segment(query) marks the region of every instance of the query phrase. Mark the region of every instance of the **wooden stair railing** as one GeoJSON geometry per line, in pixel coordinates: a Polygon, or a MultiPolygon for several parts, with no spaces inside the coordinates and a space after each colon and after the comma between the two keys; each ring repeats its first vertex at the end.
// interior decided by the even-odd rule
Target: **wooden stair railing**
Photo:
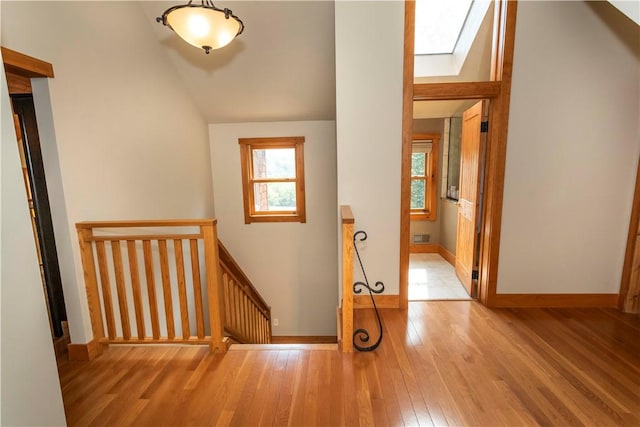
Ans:
{"type": "Polygon", "coordinates": [[[255,343],[266,344],[271,343],[271,309],[242,270],[219,240],[219,254],[224,296],[224,322],[226,334],[239,343],[255,343]]]}
{"type": "Polygon", "coordinates": [[[76,224],[79,240],[94,341],[100,344],[129,343],[135,344],[165,343],[209,344],[211,351],[226,352],[228,340],[225,336],[225,330],[237,341],[261,343],[271,339],[270,309],[217,238],[216,219],[199,220],[174,220],[83,222],[76,224]]]}
{"type": "Polygon", "coordinates": [[[353,241],[355,220],[350,206],[346,205],[342,205],[340,209],[342,229],[342,235],[341,239],[342,243],[342,292],[341,315],[341,322],[338,327],[342,329],[338,334],[341,348],[343,352],[353,352],[353,343],[352,339],[354,327],[353,326],[353,296],[353,282],[354,250],[353,241]]]}

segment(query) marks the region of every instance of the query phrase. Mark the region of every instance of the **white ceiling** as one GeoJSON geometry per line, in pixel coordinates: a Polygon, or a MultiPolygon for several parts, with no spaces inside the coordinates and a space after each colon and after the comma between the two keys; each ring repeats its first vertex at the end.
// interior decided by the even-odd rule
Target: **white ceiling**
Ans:
{"type": "Polygon", "coordinates": [[[145,1],[140,4],[157,38],[208,123],[278,121],[335,120],[335,60],[334,1],[227,1],[215,2],[217,7],[231,9],[245,24],[245,31],[229,45],[208,55],[182,41],[175,33],[155,21],[170,5],[185,4],[184,0],[172,2],[145,1]]]}
{"type": "MultiPolygon", "coordinates": [[[[262,1],[237,0],[216,2],[216,6],[230,8],[245,23],[245,31],[229,45],[208,55],[184,42],[170,30],[155,21],[169,6],[186,3],[186,0],[171,1],[143,1],[139,3],[155,36],[208,123],[315,120],[335,120],[335,57],[334,0],[262,1]]],[[[480,81],[488,79],[491,38],[491,20],[493,13],[488,11],[459,76],[416,78],[417,83],[460,81],[480,81]]],[[[415,102],[414,107],[414,118],[448,117],[458,113],[466,105],[462,102],[415,102]]]]}

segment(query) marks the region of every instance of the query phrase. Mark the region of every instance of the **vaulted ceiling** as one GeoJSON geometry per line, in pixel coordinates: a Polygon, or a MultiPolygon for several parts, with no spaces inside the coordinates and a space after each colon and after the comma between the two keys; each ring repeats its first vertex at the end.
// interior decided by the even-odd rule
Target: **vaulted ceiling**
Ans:
{"type": "Polygon", "coordinates": [[[335,74],[334,1],[223,1],[215,3],[217,7],[230,8],[245,24],[245,31],[228,46],[208,54],[185,43],[174,33],[154,20],[169,7],[183,2],[179,0],[174,2],[154,1],[142,1],[140,5],[159,42],[208,123],[310,120],[335,120],[335,74]]]}
{"type": "MultiPolygon", "coordinates": [[[[141,1],[139,4],[151,28],[183,83],[186,90],[190,93],[208,123],[317,120],[335,120],[336,112],[334,5],[334,0],[292,1],[216,1],[216,6],[230,8],[245,23],[245,31],[228,46],[208,54],[185,43],[174,33],[154,20],[168,8],[184,0],[169,1],[141,1]]],[[[493,14],[491,10],[485,17],[459,76],[447,76],[415,79],[420,83],[455,81],[479,81],[488,79],[493,14]]],[[[443,102],[417,102],[414,106],[414,118],[447,117],[458,114],[467,106],[464,102],[447,101],[443,102]]]]}

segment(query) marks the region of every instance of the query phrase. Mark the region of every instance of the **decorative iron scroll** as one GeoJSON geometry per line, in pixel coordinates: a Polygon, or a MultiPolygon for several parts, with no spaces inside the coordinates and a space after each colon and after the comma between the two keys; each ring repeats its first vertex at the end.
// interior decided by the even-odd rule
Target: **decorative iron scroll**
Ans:
{"type": "Polygon", "coordinates": [[[383,337],[383,331],[381,319],[375,301],[373,294],[381,294],[384,290],[384,283],[378,280],[373,287],[369,285],[365,270],[356,244],[359,241],[363,241],[367,239],[367,233],[364,231],[357,231],[353,237],[353,243],[360,267],[364,277],[365,282],[355,282],[353,288],[355,294],[360,294],[365,287],[368,290],[377,319],[379,331],[379,336],[376,342],[370,346],[360,346],[356,341],[357,338],[361,343],[367,343],[370,338],[369,332],[363,328],[355,329],[353,336],[353,343],[355,348],[360,351],[374,351],[380,344],[383,337]]]}

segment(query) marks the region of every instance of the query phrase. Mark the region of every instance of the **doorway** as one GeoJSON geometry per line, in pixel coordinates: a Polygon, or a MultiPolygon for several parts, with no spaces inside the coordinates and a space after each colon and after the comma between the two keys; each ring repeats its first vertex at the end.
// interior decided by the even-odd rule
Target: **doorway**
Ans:
{"type": "Polygon", "coordinates": [[[486,116],[486,106],[476,100],[414,102],[413,137],[410,163],[403,162],[403,173],[410,175],[410,209],[405,209],[409,214],[409,225],[408,300],[468,300],[476,296],[478,269],[482,189],[486,140],[486,132],[481,133],[481,122],[486,116]],[[434,200],[428,215],[423,215],[419,208],[419,198],[424,197],[429,198],[426,193],[432,193],[434,200]],[[424,135],[433,136],[434,144],[425,150],[422,143],[424,135]],[[424,162],[430,160],[434,162],[433,167],[425,167],[424,162]],[[430,179],[424,183],[421,178],[425,173],[430,179]],[[473,195],[468,194],[470,188],[474,188],[473,195]],[[466,219],[470,214],[474,217],[466,219]],[[470,227],[469,222],[476,225],[470,227]]]}
{"type": "MultiPolygon", "coordinates": [[[[479,249],[479,261],[477,299],[484,305],[491,307],[498,305],[497,290],[497,279],[501,224],[501,215],[504,179],[511,82],[515,36],[517,2],[498,0],[492,2],[494,7],[491,48],[490,69],[488,78],[441,82],[414,81],[415,2],[405,2],[405,24],[403,77],[402,162],[410,161],[413,114],[414,101],[490,99],[489,120],[488,134],[490,142],[487,146],[485,158],[484,202],[481,218],[481,235],[479,249]]],[[[408,275],[410,230],[409,205],[407,201],[410,197],[410,174],[403,167],[401,175],[399,302],[399,308],[408,309],[408,275]]]]}
{"type": "Polygon", "coordinates": [[[26,195],[28,201],[35,246],[40,268],[40,272],[54,346],[57,354],[66,351],[66,345],[70,342],[60,269],[45,175],[45,170],[41,148],[31,83],[32,77],[53,77],[53,71],[50,64],[2,47],[2,52],[11,104],[26,195]]]}
{"type": "Polygon", "coordinates": [[[67,319],[53,226],[50,208],[36,118],[32,94],[10,94],[14,116],[14,120],[27,196],[34,235],[34,239],[39,262],[52,333],[55,338],[62,338],[67,319]]]}

